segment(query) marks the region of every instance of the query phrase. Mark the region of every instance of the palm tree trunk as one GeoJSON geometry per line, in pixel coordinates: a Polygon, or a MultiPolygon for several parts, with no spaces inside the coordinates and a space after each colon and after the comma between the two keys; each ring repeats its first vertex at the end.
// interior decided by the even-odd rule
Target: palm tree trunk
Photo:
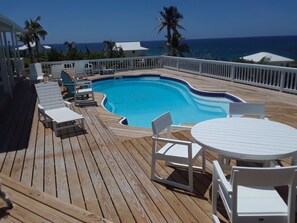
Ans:
{"type": "Polygon", "coordinates": [[[36,47],[37,61],[39,62],[40,61],[39,54],[39,41],[36,40],[36,47]]]}
{"type": "Polygon", "coordinates": [[[32,49],[29,43],[28,47],[29,55],[30,55],[30,59],[31,63],[34,63],[32,51],[32,49]]]}

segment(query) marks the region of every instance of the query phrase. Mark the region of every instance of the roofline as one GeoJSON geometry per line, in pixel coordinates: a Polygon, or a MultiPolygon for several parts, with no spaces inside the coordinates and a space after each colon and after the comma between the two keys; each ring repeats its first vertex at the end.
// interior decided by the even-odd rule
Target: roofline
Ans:
{"type": "Polygon", "coordinates": [[[17,32],[24,32],[27,30],[23,28],[17,24],[7,17],[0,13],[0,19],[1,21],[9,26],[13,27],[11,28],[13,29],[17,32]]]}

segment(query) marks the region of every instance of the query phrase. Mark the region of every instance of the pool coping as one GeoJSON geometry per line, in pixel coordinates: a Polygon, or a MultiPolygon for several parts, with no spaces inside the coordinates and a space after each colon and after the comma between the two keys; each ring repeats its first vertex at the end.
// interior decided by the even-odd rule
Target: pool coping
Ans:
{"type": "MultiPolygon", "coordinates": [[[[93,83],[102,81],[106,80],[117,79],[147,77],[158,77],[161,79],[169,80],[174,81],[180,83],[184,85],[188,88],[191,93],[201,96],[212,97],[219,97],[228,99],[234,102],[245,102],[244,100],[234,95],[227,92],[221,92],[207,91],[199,90],[192,86],[189,82],[182,79],[164,76],[163,76],[159,74],[139,74],[135,75],[121,75],[105,77],[93,80],[92,81],[93,83]]],[[[128,121],[126,117],[118,115],[118,116],[123,118],[118,122],[123,125],[128,126],[128,121]]],[[[100,103],[105,110],[109,112],[104,105],[107,99],[107,96],[101,92],[104,96],[100,103]]],[[[110,112],[113,114],[115,113],[110,112]]]]}

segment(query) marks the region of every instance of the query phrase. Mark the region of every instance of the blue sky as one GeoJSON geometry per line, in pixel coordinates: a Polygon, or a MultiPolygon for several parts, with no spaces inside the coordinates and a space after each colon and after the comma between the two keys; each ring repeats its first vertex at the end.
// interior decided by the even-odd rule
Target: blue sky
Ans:
{"type": "Polygon", "coordinates": [[[80,43],[101,42],[105,40],[122,41],[132,41],[161,40],[165,39],[165,31],[158,34],[156,28],[158,24],[157,18],[163,7],[176,6],[184,18],[180,24],[187,29],[181,33],[187,39],[262,36],[297,35],[297,0],[251,0],[247,1],[237,0],[153,0],[48,0],[2,0],[1,5],[2,10],[0,12],[18,24],[23,26],[26,19],[34,19],[38,16],[41,16],[41,23],[48,33],[46,37],[45,43],[64,43],[64,41],[73,41],[80,43]]]}

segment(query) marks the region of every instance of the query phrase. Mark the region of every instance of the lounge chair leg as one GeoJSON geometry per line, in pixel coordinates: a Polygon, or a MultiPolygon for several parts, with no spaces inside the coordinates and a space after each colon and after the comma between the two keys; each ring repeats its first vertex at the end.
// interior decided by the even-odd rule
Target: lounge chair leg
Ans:
{"type": "Polygon", "coordinates": [[[57,124],[56,122],[53,122],[53,129],[55,133],[56,137],[58,137],[57,124]]]}
{"type": "Polygon", "coordinates": [[[81,124],[81,128],[84,130],[85,130],[84,121],[84,119],[82,119],[80,120],[81,124]]]}

